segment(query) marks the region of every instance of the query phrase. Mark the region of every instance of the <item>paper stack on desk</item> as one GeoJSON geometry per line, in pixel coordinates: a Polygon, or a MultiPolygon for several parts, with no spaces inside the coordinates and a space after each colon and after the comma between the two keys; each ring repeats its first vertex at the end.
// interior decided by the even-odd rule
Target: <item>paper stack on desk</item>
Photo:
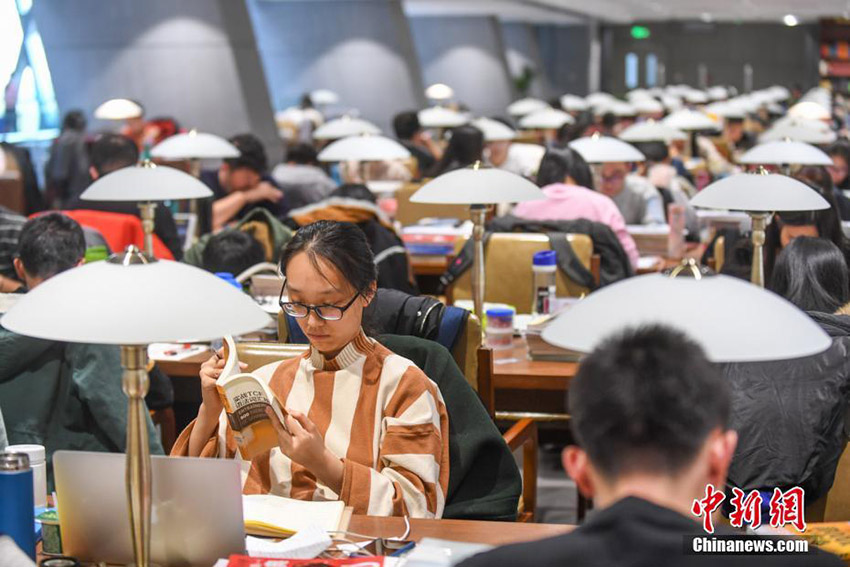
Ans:
{"type": "Polygon", "coordinates": [[[551,322],[569,308],[568,304],[561,309],[552,314],[539,316],[539,317],[529,322],[526,328],[525,333],[529,356],[532,360],[541,361],[574,362],[579,360],[583,353],[555,346],[548,343],[542,339],[542,334],[544,330],[551,322]]]}

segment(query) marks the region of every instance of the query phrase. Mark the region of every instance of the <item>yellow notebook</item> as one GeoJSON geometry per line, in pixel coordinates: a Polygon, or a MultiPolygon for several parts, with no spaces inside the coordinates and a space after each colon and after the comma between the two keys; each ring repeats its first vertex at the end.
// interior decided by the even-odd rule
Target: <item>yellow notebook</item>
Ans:
{"type": "Polygon", "coordinates": [[[253,535],[282,538],[287,537],[310,525],[314,525],[325,531],[345,530],[350,516],[350,508],[347,509],[343,501],[302,501],[274,495],[244,495],[243,500],[243,514],[246,533],[253,535]]]}
{"type": "Polygon", "coordinates": [[[806,539],[809,543],[823,550],[834,554],[838,556],[846,562],[850,562],[850,522],[809,522],[806,527],[806,531],[801,533],[794,529],[788,529],[787,525],[786,530],[797,536],[806,539]]]}

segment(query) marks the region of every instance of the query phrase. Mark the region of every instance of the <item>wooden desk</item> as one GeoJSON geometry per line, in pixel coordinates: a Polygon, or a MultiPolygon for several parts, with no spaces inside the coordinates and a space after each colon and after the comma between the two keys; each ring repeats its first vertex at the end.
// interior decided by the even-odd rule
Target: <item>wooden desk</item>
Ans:
{"type": "Polygon", "coordinates": [[[579,366],[577,362],[532,361],[528,357],[528,349],[524,338],[514,338],[514,348],[510,351],[496,351],[494,359],[493,385],[495,390],[505,389],[524,390],[543,390],[564,392],[569,389],[569,384],[576,374],[579,366]],[[502,363],[500,360],[517,359],[514,361],[502,363]]]}
{"type": "MultiPolygon", "coordinates": [[[[409,539],[416,541],[429,537],[457,541],[498,545],[535,540],[567,533],[575,528],[571,525],[520,523],[456,520],[410,519],[411,529],[409,539]]],[[[349,525],[349,531],[370,536],[393,537],[403,535],[405,528],[403,518],[395,517],[379,517],[354,515],[349,525]]]]}
{"type": "Polygon", "coordinates": [[[212,355],[210,351],[200,353],[179,361],[159,360],[155,361],[161,370],[170,377],[193,377],[198,378],[201,365],[212,355]]]}
{"type": "Polygon", "coordinates": [[[447,269],[450,263],[453,259],[453,256],[414,255],[409,255],[411,267],[415,276],[441,276],[447,269]]]}

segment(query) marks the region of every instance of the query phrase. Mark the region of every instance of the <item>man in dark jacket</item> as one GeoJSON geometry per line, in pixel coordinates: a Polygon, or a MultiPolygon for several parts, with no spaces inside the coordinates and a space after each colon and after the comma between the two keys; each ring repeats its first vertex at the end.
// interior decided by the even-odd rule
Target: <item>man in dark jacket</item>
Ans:
{"type": "MultiPolygon", "coordinates": [[[[48,483],[52,487],[52,453],[61,449],[115,452],[123,452],[125,448],[127,402],[121,386],[122,371],[119,350],[117,346],[68,343],[32,338],[0,328],[0,411],[3,415],[10,444],[41,444],[47,449],[48,483]]],[[[14,265],[30,290],[56,274],[82,263],[85,246],[82,230],[75,221],[58,213],[50,213],[30,220],[21,232],[19,252],[14,265]]],[[[163,449],[148,416],[149,441],[152,454],[163,454],[163,449]]]]}
{"type": "MultiPolygon", "coordinates": [[[[593,497],[596,509],[583,525],[567,535],[505,547],[472,557],[459,565],[463,567],[501,567],[531,565],[539,567],[586,566],[612,567],[670,565],[680,566],[713,565],[789,565],[810,566],[843,565],[837,557],[820,552],[779,555],[699,555],[689,542],[692,535],[701,543],[708,534],[692,511],[711,487],[723,487],[736,442],[736,434],[729,429],[730,398],[728,388],[719,372],[705,357],[702,348],[679,332],[656,325],[627,331],[604,342],[585,358],[571,386],[569,400],[572,428],[579,446],[566,447],[563,456],[564,466],[584,496],[593,497]]],[[[716,533],[733,533],[716,526],[716,533]]]]}
{"type": "MultiPolygon", "coordinates": [[[[139,152],[134,142],[127,137],[116,134],[103,134],[94,142],[91,152],[91,166],[89,170],[92,179],[96,180],[103,176],[122,168],[134,166],[139,158],[139,152]]],[[[154,232],[173,255],[175,260],[180,260],[183,255],[182,244],[177,232],[176,223],[170,210],[159,202],[155,208],[154,232]]],[[[141,217],[137,202],[127,201],[82,201],[78,194],[66,208],[70,210],[81,209],[125,214],[141,217]]]]}

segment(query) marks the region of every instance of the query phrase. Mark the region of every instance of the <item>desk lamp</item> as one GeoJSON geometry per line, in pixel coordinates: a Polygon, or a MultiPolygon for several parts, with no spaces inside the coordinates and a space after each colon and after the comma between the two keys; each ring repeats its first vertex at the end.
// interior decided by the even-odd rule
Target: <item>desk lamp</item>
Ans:
{"type": "Polygon", "coordinates": [[[151,469],[144,401],[148,388],[146,345],[155,342],[198,340],[218,338],[226,334],[243,334],[263,327],[271,320],[252,299],[222,280],[200,269],[176,262],[158,261],[142,253],[133,245],[125,251],[114,255],[105,261],[92,263],[66,271],[46,281],[22,297],[0,320],[5,328],[23,335],[60,341],[120,345],[123,371],[123,388],[128,398],[126,477],[129,516],[136,567],[149,567],[151,508],[151,469]]]}
{"type": "Polygon", "coordinates": [[[759,143],[789,139],[795,141],[816,145],[832,144],[837,138],[837,134],[824,122],[786,117],[776,121],[773,126],[759,136],[759,143]]]}
{"type": "Polygon", "coordinates": [[[507,108],[508,113],[514,118],[518,118],[539,110],[545,109],[551,107],[548,103],[540,99],[528,97],[517,100],[510,104],[507,108]]]}
{"type": "Polygon", "coordinates": [[[584,98],[570,94],[565,94],[560,99],[561,108],[568,112],[581,112],[589,109],[590,105],[586,102],[584,98]]]}
{"type": "Polygon", "coordinates": [[[575,122],[575,119],[565,111],[552,108],[547,108],[535,111],[524,116],[519,121],[519,126],[525,129],[556,130],[560,128],[565,124],[571,124],[575,122]]]}
{"type": "Polygon", "coordinates": [[[569,143],[569,147],[577,151],[590,166],[593,172],[594,182],[597,188],[601,187],[601,167],[602,163],[621,162],[629,163],[645,161],[645,156],[632,145],[616,138],[596,134],[592,136],[579,138],[569,143]]]}
{"type": "Polygon", "coordinates": [[[323,106],[333,105],[339,103],[339,95],[336,93],[328,89],[317,89],[309,92],[310,100],[314,105],[323,106]]]}
{"type": "Polygon", "coordinates": [[[187,133],[176,134],[165,139],[151,149],[151,157],[171,161],[189,160],[191,164],[191,173],[196,178],[200,176],[200,159],[220,159],[237,158],[240,154],[239,149],[227,140],[219,136],[207,133],[203,133],[193,129],[187,133]]]}
{"type": "Polygon", "coordinates": [[[809,165],[820,166],[828,166],[833,164],[832,159],[824,152],[815,146],[802,142],[798,142],[787,139],[782,141],[767,142],[757,145],[744,153],[738,161],[740,164],[751,165],[779,165],[784,175],[790,175],[791,164],[803,166],[809,165]]]}
{"type": "Polygon", "coordinates": [[[500,169],[483,166],[479,161],[471,166],[446,173],[423,185],[411,198],[411,202],[441,204],[466,204],[470,206],[470,214],[474,224],[473,233],[474,248],[473,255],[472,290],[475,314],[483,321],[483,309],[485,285],[483,240],[485,219],[488,205],[506,202],[513,203],[544,199],[545,195],[536,185],[519,175],[500,169]]]}
{"type": "Polygon", "coordinates": [[[439,106],[435,106],[418,111],[418,118],[421,128],[428,128],[441,129],[458,127],[468,123],[469,119],[467,116],[451,109],[439,106]]]}
{"type": "Polygon", "coordinates": [[[689,201],[693,206],[703,208],[733,210],[746,212],[752,218],[752,232],[753,254],[751,274],[751,282],[764,288],[763,257],[763,247],[765,240],[765,230],[769,216],[775,212],[820,210],[829,208],[829,203],[815,191],[803,183],[784,175],[762,173],[760,174],[737,174],[722,179],[707,186],[689,201]]]}
{"type": "Polygon", "coordinates": [[[831,119],[831,114],[825,107],[818,103],[811,100],[806,100],[797,103],[788,109],[788,116],[805,120],[812,120],[825,121],[831,119]]]}
{"type": "Polygon", "coordinates": [[[779,360],[808,356],[826,350],[831,344],[831,339],[810,317],[782,297],[728,276],[711,274],[698,268],[691,259],[689,264],[677,267],[669,274],[651,274],[626,279],[596,291],[573,306],[549,325],[542,333],[542,338],[550,344],[582,352],[589,352],[614,333],[629,327],[662,324],[680,330],[701,344],[709,359],[716,362],[733,362],[779,360]],[[697,305],[711,308],[695,309],[697,305]]]}
{"type": "Polygon", "coordinates": [[[666,143],[676,140],[687,140],[689,136],[684,132],[665,125],[660,122],[651,120],[631,125],[622,131],[619,136],[620,140],[631,143],[648,142],[660,141],[666,143]]]}
{"type": "Polygon", "coordinates": [[[500,121],[489,118],[484,117],[473,120],[471,124],[483,132],[485,142],[505,141],[514,140],[517,136],[517,132],[513,129],[500,121]]]}
{"type": "Polygon", "coordinates": [[[695,158],[698,154],[696,142],[696,134],[698,131],[711,130],[719,130],[721,125],[703,112],[688,109],[684,109],[673,112],[662,120],[663,125],[690,133],[691,145],[691,156],[695,158]]]}
{"type": "Polygon", "coordinates": [[[156,201],[203,198],[212,196],[212,191],[196,178],[177,169],[166,166],[158,166],[148,161],[137,166],[123,168],[105,175],[94,182],[79,196],[83,200],[108,201],[137,201],[144,231],[145,254],[153,258],[153,238],[156,201]]]}
{"type": "Polygon", "coordinates": [[[350,136],[334,141],[323,149],[318,155],[318,160],[324,162],[334,162],[355,161],[359,163],[361,177],[364,183],[368,184],[365,162],[399,160],[408,159],[411,155],[407,149],[395,140],[379,135],[360,135],[358,136],[350,136]]]}
{"type": "Polygon", "coordinates": [[[425,89],[425,95],[427,99],[437,101],[444,101],[453,98],[454,92],[450,86],[442,83],[435,83],[425,89]]]}
{"type": "Polygon", "coordinates": [[[321,125],[314,132],[312,137],[316,140],[335,140],[350,136],[367,135],[380,135],[381,131],[379,127],[368,121],[362,119],[343,116],[343,117],[331,120],[321,125]]]}
{"type": "Polygon", "coordinates": [[[125,120],[142,117],[143,113],[142,107],[137,103],[129,99],[121,98],[107,100],[97,107],[94,112],[94,117],[99,119],[108,120],[125,120]]]}

